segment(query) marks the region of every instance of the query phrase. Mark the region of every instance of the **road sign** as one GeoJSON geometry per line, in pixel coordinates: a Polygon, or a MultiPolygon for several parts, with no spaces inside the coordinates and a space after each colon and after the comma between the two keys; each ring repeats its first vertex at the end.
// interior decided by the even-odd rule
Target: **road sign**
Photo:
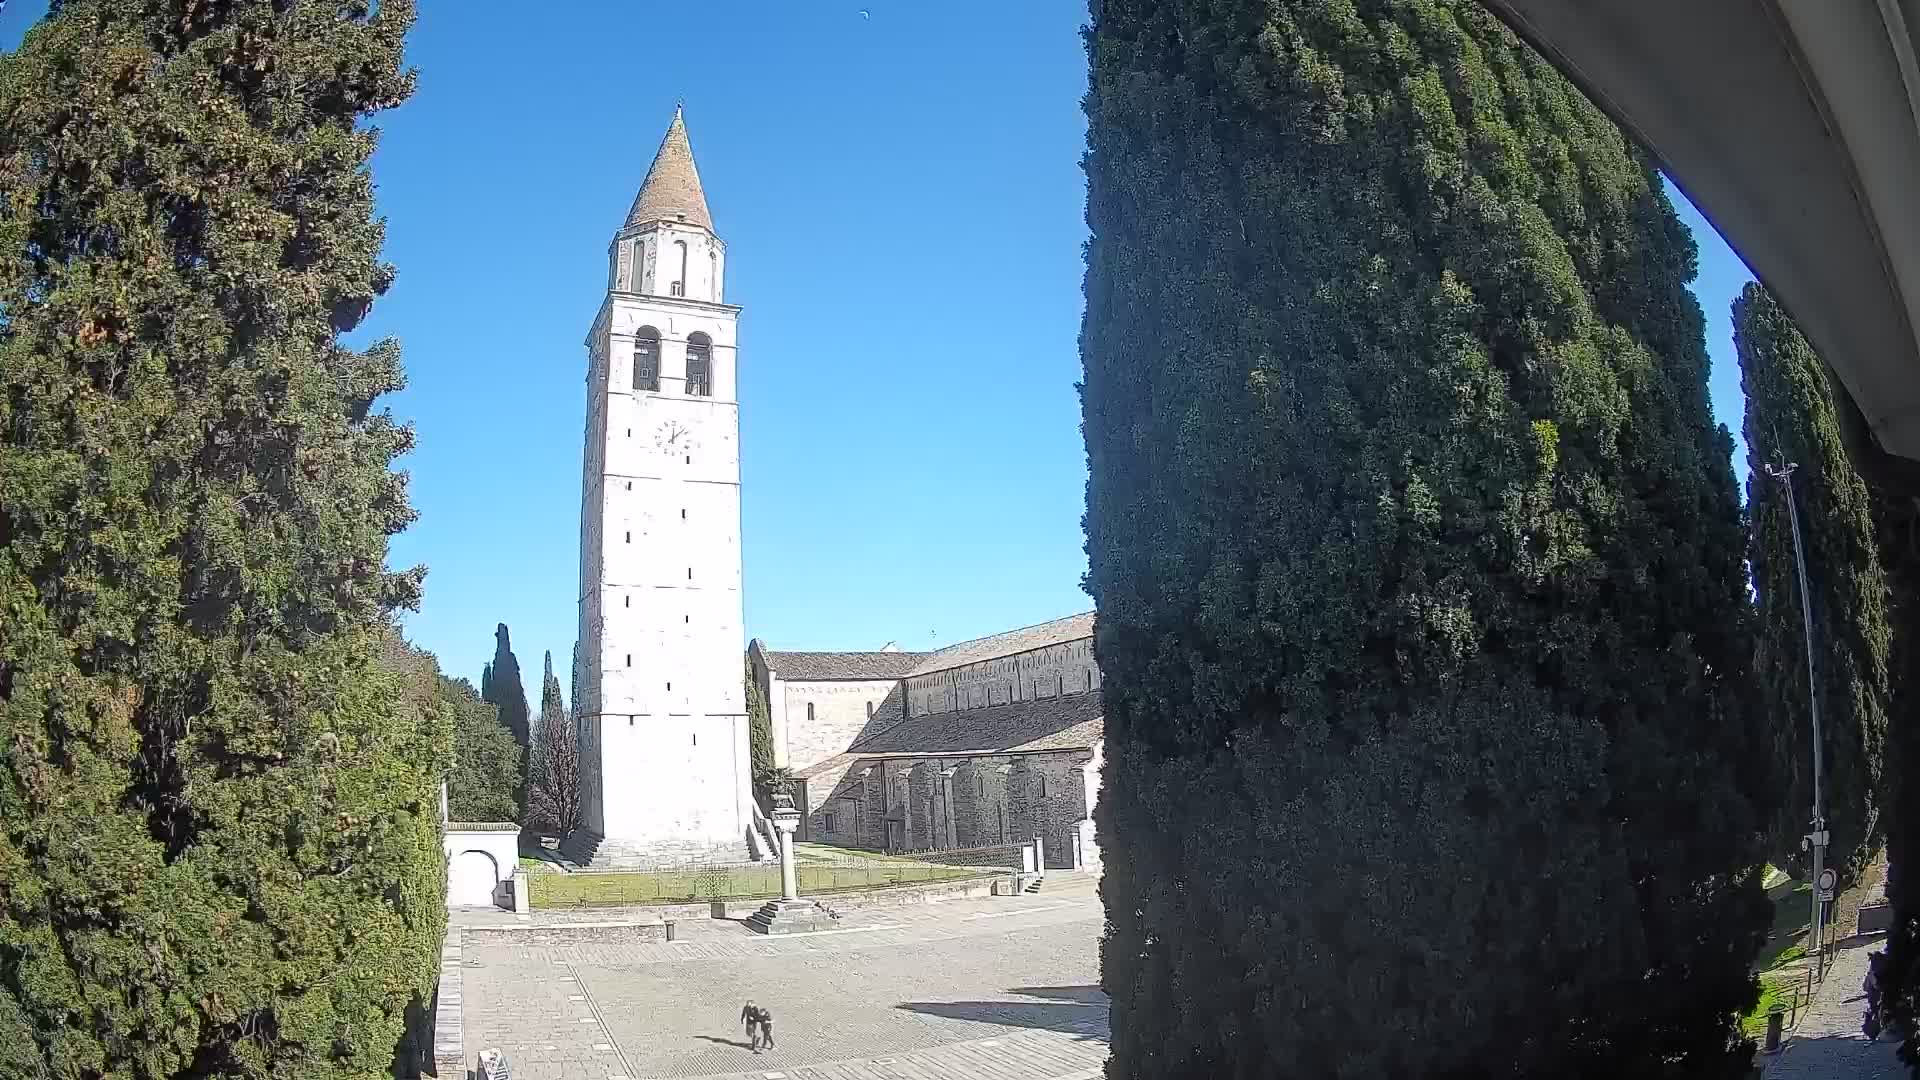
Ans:
{"type": "Polygon", "coordinates": [[[1824,868],[1818,876],[1816,884],[1817,899],[1824,901],[1833,900],[1838,878],[1832,868],[1824,868]]]}

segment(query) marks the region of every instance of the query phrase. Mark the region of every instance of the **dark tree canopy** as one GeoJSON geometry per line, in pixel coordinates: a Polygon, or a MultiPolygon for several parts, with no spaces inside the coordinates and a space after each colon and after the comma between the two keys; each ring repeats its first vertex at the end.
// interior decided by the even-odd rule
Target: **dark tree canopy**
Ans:
{"type": "Polygon", "coordinates": [[[156,3],[64,0],[0,64],[0,1074],[57,1077],[369,1077],[388,1073],[408,1010],[432,989],[445,914],[436,786],[448,763],[449,724],[388,662],[389,612],[416,603],[424,570],[387,573],[388,538],[411,520],[404,479],[390,467],[412,436],[375,402],[403,382],[396,344],[341,345],[390,283],[368,166],[378,135],[365,121],[411,94],[401,51],[414,4],[156,3]]]}
{"type": "Polygon", "coordinates": [[[1824,365],[1768,292],[1758,284],[1749,284],[1732,307],[1746,409],[1745,430],[1749,459],[1750,560],[1757,607],[1755,677],[1771,729],[1781,796],[1773,829],[1776,858],[1801,865],[1800,840],[1809,829],[1811,746],[1804,621],[1785,493],[1766,468],[1785,462],[1798,466],[1792,475],[1812,599],[1817,683],[1823,715],[1823,803],[1831,837],[1828,860],[1848,882],[1858,875],[1881,842],[1880,810],[1886,787],[1883,758],[1888,719],[1890,630],[1886,576],[1882,571],[1870,492],[1845,455],[1824,365]]]}
{"type": "MultiPolygon", "coordinates": [[[[1883,496],[1875,498],[1874,511],[1880,554],[1890,588],[1890,721],[1886,737],[1885,774],[1888,788],[1884,816],[1888,860],[1887,893],[1895,915],[1887,947],[1888,959],[1882,985],[1886,1001],[1898,1020],[1897,1029],[1920,1034],[1920,499],[1883,496]]],[[[1903,1048],[1907,1061],[1920,1060],[1920,1039],[1908,1037],[1903,1048]]]]}
{"type": "Polygon", "coordinates": [[[512,650],[509,629],[503,622],[496,627],[496,652],[487,674],[490,696],[485,699],[497,705],[499,722],[506,727],[522,750],[522,773],[515,792],[515,802],[525,806],[531,757],[532,728],[527,697],[525,693],[517,658],[512,650]]]}
{"type": "Polygon", "coordinates": [[[757,798],[764,800],[770,799],[775,773],[775,758],[768,703],[757,682],[751,660],[745,666],[745,697],[749,722],[750,750],[750,762],[753,787],[757,798]]]}
{"type": "Polygon", "coordinates": [[[453,722],[454,759],[449,781],[449,814],[453,820],[467,822],[518,822],[521,817],[521,807],[515,802],[515,789],[521,775],[522,750],[498,719],[498,707],[480,699],[470,682],[439,676],[438,690],[451,712],[453,722]]]}
{"type": "Polygon", "coordinates": [[[1757,993],[1748,969],[1768,914],[1755,872],[1768,759],[1740,690],[1749,658],[1741,525],[1728,434],[1710,420],[1702,313],[1688,291],[1696,252],[1649,165],[1566,81],[1467,0],[1099,0],[1090,30],[1088,308],[1082,336],[1091,595],[1097,600],[1108,762],[1098,813],[1105,848],[1103,986],[1113,999],[1113,1077],[1738,1076],[1747,1067],[1734,1017],[1757,993]]]}

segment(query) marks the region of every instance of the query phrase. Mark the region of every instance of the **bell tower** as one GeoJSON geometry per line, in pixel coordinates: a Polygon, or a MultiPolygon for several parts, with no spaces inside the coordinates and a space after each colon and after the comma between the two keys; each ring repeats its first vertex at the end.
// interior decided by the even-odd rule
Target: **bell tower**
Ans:
{"type": "Polygon", "coordinates": [[[744,701],[736,333],[739,308],[724,303],[725,245],[714,232],[682,115],[677,109],[644,182],[608,249],[607,291],[587,337],[587,411],[583,455],[579,617],[581,678],[576,713],[585,783],[585,832],[567,845],[574,857],[600,864],[665,863],[747,855],[753,822],[748,726],[744,701]]]}

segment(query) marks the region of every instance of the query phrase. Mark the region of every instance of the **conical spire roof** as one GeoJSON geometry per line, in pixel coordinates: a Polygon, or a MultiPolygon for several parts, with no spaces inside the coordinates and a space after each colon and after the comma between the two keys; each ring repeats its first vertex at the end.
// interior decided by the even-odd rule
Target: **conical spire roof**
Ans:
{"type": "Polygon", "coordinates": [[[628,228],[663,221],[681,221],[712,230],[712,224],[680,109],[676,107],[675,114],[624,225],[628,228]]]}

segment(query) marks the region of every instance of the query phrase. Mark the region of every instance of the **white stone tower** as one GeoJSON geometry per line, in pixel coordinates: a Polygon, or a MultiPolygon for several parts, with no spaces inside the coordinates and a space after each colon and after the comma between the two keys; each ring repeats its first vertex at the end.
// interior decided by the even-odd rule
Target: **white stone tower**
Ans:
{"type": "Polygon", "coordinates": [[[568,843],[573,856],[605,864],[745,857],[753,824],[748,726],[744,701],[736,332],[739,308],[723,303],[724,244],[714,233],[682,118],[678,109],[643,184],[609,249],[608,290],[588,335],[587,416],[583,456],[580,585],[580,701],[576,706],[583,751],[586,834],[568,843]]]}

